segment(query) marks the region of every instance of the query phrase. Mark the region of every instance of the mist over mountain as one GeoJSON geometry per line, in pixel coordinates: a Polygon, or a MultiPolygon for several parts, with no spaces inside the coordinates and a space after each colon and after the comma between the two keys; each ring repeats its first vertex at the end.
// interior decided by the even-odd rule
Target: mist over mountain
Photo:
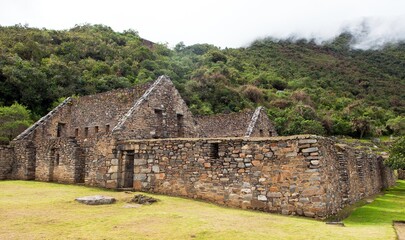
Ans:
{"type": "MultiPolygon", "coordinates": [[[[266,37],[257,38],[258,40],[263,39],[272,39],[276,41],[281,41],[285,40],[292,41],[306,40],[312,42],[322,45],[330,43],[336,38],[343,33],[350,34],[351,36],[350,46],[354,49],[359,49],[363,50],[374,49],[372,50],[380,49],[387,45],[397,44],[405,42],[405,28],[401,26],[404,21],[405,23],[405,16],[401,16],[389,19],[375,18],[364,18],[354,22],[346,23],[338,27],[333,28],[326,31],[323,29],[316,32],[312,32],[309,30],[302,30],[301,32],[291,33],[280,33],[274,32],[266,37]]],[[[247,47],[250,43],[246,45],[247,47]]]]}

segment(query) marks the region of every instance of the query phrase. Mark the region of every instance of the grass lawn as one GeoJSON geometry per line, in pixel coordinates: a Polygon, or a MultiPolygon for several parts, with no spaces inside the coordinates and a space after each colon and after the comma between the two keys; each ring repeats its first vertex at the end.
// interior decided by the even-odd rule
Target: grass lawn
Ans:
{"type": "Polygon", "coordinates": [[[379,197],[372,203],[355,210],[351,216],[344,221],[346,227],[327,225],[321,221],[299,217],[284,216],[266,213],[226,208],[203,202],[180,198],[157,195],[152,195],[161,201],[150,206],[142,206],[138,208],[125,208],[126,203],[134,194],[87,187],[27,181],[0,181],[0,239],[161,239],[311,239],[395,239],[396,235],[392,226],[392,220],[405,220],[405,181],[400,181],[396,187],[387,191],[385,195],[379,197]],[[97,194],[111,196],[118,199],[117,203],[112,205],[90,206],[78,203],[73,200],[77,197],[97,194]]]}

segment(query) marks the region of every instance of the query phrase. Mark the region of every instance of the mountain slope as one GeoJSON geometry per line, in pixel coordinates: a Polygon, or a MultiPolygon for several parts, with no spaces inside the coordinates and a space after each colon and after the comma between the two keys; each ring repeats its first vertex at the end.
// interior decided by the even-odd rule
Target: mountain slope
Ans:
{"type": "Polygon", "coordinates": [[[399,134],[405,123],[405,43],[390,45],[378,50],[354,50],[349,46],[355,40],[350,33],[343,33],[332,41],[319,45],[313,41],[303,40],[284,40],[266,39],[256,41],[246,48],[230,49],[223,49],[207,44],[199,44],[188,46],[180,43],[172,50],[161,44],[156,44],[152,47],[143,44],[142,40],[135,31],[129,30],[122,33],[115,32],[109,27],[101,25],[81,25],[65,31],[29,28],[24,26],[0,27],[0,105],[8,106],[16,101],[28,107],[35,118],[45,113],[62,98],[72,95],[84,95],[151,81],[163,74],[170,76],[193,112],[197,114],[206,114],[235,111],[258,105],[266,105],[270,117],[275,123],[280,134],[310,133],[336,135],[350,135],[358,137],[386,134],[399,134]]]}

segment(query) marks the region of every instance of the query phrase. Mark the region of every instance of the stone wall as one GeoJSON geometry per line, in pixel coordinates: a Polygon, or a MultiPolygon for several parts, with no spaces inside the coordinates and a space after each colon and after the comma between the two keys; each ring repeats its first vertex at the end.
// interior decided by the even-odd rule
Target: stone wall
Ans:
{"type": "Polygon", "coordinates": [[[35,178],[36,158],[36,150],[34,145],[31,140],[20,140],[18,141],[12,141],[10,146],[14,149],[14,160],[12,172],[11,179],[32,180],[36,179],[35,178]]]}
{"type": "Polygon", "coordinates": [[[374,154],[368,154],[343,144],[338,144],[327,138],[323,138],[318,146],[324,154],[322,161],[322,167],[328,171],[323,171],[322,179],[324,179],[326,186],[327,206],[328,212],[334,214],[344,207],[354,203],[365,197],[378,193],[383,189],[387,188],[394,185],[396,180],[392,170],[384,166],[382,157],[374,154]]]}
{"type": "Polygon", "coordinates": [[[339,211],[342,207],[379,191],[384,187],[392,186],[395,181],[391,171],[381,165],[381,159],[375,156],[361,159],[353,149],[345,148],[344,152],[329,139],[320,137],[303,135],[297,136],[262,139],[244,139],[240,138],[218,139],[182,139],[123,141],[118,143],[115,154],[110,154],[105,177],[108,187],[133,187],[137,190],[202,199],[224,205],[294,215],[301,215],[318,218],[323,218],[339,211]],[[122,186],[127,179],[133,180],[130,185],[122,186]]]}
{"type": "Polygon", "coordinates": [[[12,166],[14,162],[13,160],[14,156],[14,151],[12,147],[3,145],[0,145],[0,180],[9,179],[11,175],[12,167],[12,166]]]}
{"type": "Polygon", "coordinates": [[[205,116],[198,116],[195,118],[197,122],[200,127],[200,137],[235,137],[244,137],[247,130],[252,117],[254,111],[250,110],[246,110],[241,112],[236,113],[222,114],[211,115],[205,116]]]}
{"type": "Polygon", "coordinates": [[[163,76],[158,79],[149,89],[134,105],[124,116],[114,130],[114,134],[117,138],[124,139],[139,139],[162,138],[193,137],[198,137],[197,125],[194,123],[194,119],[186,104],[171,81],[167,78],[163,76]]]}
{"type": "MultiPolygon", "coordinates": [[[[115,141],[111,134],[107,134],[109,135],[100,136],[93,140],[80,143],[84,157],[85,173],[85,185],[104,187],[108,187],[107,183],[108,184],[106,176],[108,169],[107,165],[110,166],[110,161],[113,157],[113,152],[115,152],[115,141]]],[[[113,187],[116,188],[117,186],[113,187]]]]}
{"type": "Polygon", "coordinates": [[[137,99],[141,97],[144,92],[150,87],[150,84],[146,84],[134,88],[114,90],[94,95],[80,97],[72,100],[71,113],[69,117],[70,122],[68,131],[70,136],[74,136],[78,139],[93,138],[100,134],[111,132],[113,128],[118,122],[119,119],[130,109],[137,99]]]}
{"type": "Polygon", "coordinates": [[[322,218],[335,213],[344,207],[394,184],[395,180],[392,171],[383,166],[381,157],[366,153],[335,142],[330,139],[309,135],[282,137],[273,137],[276,133],[263,108],[259,107],[253,112],[214,116],[199,125],[171,81],[166,76],[162,76],[152,84],[132,89],[116,90],[100,94],[78,98],[69,98],[14,140],[9,147],[0,147],[0,180],[5,178],[76,183],[111,188],[133,188],[140,190],[207,200],[224,205],[294,215],[322,218]],[[221,136],[221,138],[195,138],[208,136],[221,136]],[[239,136],[227,138],[223,136],[239,136]]]}
{"type": "Polygon", "coordinates": [[[246,110],[241,112],[235,113],[211,115],[207,116],[198,116],[195,118],[199,127],[200,137],[216,138],[221,137],[268,137],[277,136],[277,133],[274,127],[270,121],[264,108],[259,106],[256,110],[246,110]]]}
{"type": "Polygon", "coordinates": [[[75,138],[53,138],[55,139],[50,139],[36,146],[36,169],[35,178],[36,180],[66,183],[84,183],[84,173],[85,169],[84,162],[80,146],[76,142],[75,138]]]}
{"type": "Polygon", "coordinates": [[[250,133],[249,137],[271,137],[278,136],[277,132],[276,132],[275,128],[269,119],[266,112],[265,108],[261,107],[257,108],[256,111],[260,111],[259,112],[258,116],[250,133]]]}
{"type": "Polygon", "coordinates": [[[190,138],[136,140],[116,140],[112,134],[106,134],[78,141],[74,138],[53,138],[36,145],[30,140],[14,141],[12,147],[0,147],[0,175],[9,172],[11,165],[7,165],[7,160],[14,150],[11,179],[32,179],[70,183],[83,183],[87,185],[111,188],[135,188],[136,190],[201,199],[228,206],[272,212],[288,215],[299,215],[318,218],[323,218],[336,213],[344,207],[361,199],[379,192],[395,183],[395,178],[392,171],[384,166],[382,157],[356,150],[327,138],[309,135],[265,138],[212,138],[208,139],[190,138]]]}

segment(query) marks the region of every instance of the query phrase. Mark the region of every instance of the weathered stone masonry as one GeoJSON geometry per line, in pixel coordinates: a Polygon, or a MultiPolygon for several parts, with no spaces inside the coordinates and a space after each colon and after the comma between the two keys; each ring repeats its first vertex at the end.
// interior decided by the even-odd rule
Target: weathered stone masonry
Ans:
{"type": "Polygon", "coordinates": [[[352,169],[348,166],[356,164],[357,158],[352,157],[353,150],[346,148],[343,152],[330,139],[314,136],[292,136],[290,137],[244,139],[240,138],[214,139],[181,139],[159,140],[133,140],[118,142],[116,155],[109,161],[111,165],[106,174],[106,181],[110,187],[115,187],[125,175],[133,175],[133,186],[137,190],[202,199],[228,206],[255,209],[271,212],[321,218],[338,212],[341,208],[362,198],[379,192],[384,187],[393,185],[395,181],[391,171],[380,164],[382,160],[374,156],[369,158],[369,165],[352,169]],[[133,161],[132,172],[126,172],[125,167],[128,161],[133,161]],[[344,172],[350,172],[351,176],[345,180],[339,180],[344,172]],[[348,163],[344,170],[339,164],[339,159],[348,163]]]}
{"type": "Polygon", "coordinates": [[[0,146],[0,180],[9,179],[11,174],[13,161],[14,152],[13,148],[9,146],[0,146]]]}
{"type": "Polygon", "coordinates": [[[0,146],[0,179],[19,179],[74,183],[111,188],[133,188],[137,190],[202,199],[224,205],[287,214],[321,218],[335,213],[344,207],[394,184],[395,180],[391,171],[383,166],[382,158],[359,151],[326,138],[308,135],[284,137],[278,137],[264,109],[260,107],[253,111],[204,117],[194,117],[170,80],[164,75],[153,83],[130,89],[123,89],[77,98],[69,98],[21,134],[7,146],[0,146]]]}

